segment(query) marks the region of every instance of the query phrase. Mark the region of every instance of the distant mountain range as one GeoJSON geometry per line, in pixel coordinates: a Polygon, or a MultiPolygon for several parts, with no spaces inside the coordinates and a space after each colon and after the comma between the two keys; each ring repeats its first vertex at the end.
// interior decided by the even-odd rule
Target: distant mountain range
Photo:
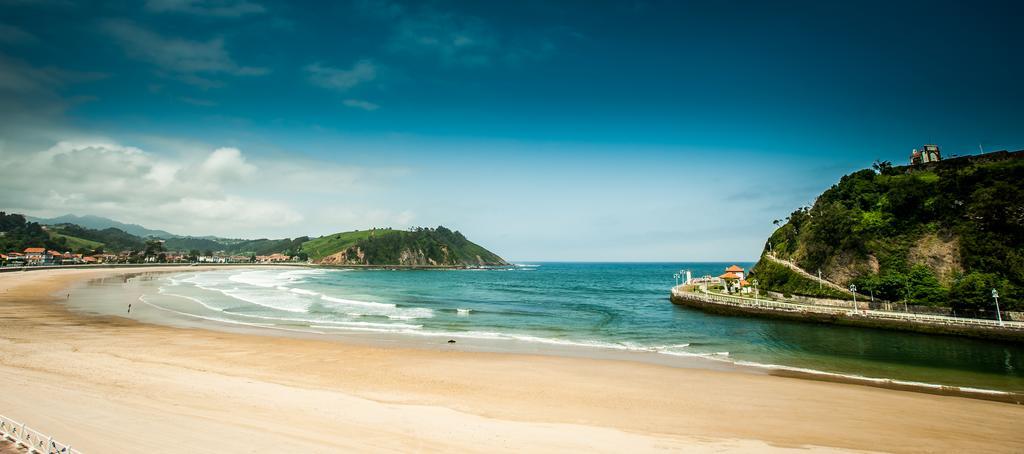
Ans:
{"type": "Polygon", "coordinates": [[[130,234],[143,238],[148,237],[152,237],[164,239],[179,238],[183,236],[170,233],[166,231],[149,229],[137,224],[129,224],[103,217],[91,215],[79,216],[71,214],[67,214],[62,216],[51,218],[40,218],[29,216],[25,216],[27,221],[34,222],[45,225],[74,224],[91,229],[100,230],[111,228],[116,228],[130,234]]]}

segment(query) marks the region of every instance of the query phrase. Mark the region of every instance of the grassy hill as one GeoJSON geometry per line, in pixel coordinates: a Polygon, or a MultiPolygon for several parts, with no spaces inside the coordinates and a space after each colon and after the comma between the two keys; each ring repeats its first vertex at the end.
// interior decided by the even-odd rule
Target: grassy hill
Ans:
{"type": "Polygon", "coordinates": [[[459,232],[440,226],[434,229],[418,228],[408,232],[390,229],[378,229],[338,233],[311,240],[302,245],[302,250],[314,261],[327,264],[402,265],[440,265],[449,266],[472,265],[506,265],[505,261],[495,254],[468,240],[459,232]]]}
{"type": "Polygon", "coordinates": [[[63,250],[78,251],[85,251],[90,252],[103,247],[103,243],[67,235],[51,230],[48,232],[52,240],[54,240],[66,246],[63,250]]]}
{"type": "Polygon", "coordinates": [[[391,229],[372,229],[374,230],[351,231],[322,236],[308,241],[301,246],[302,251],[308,254],[309,258],[316,261],[333,254],[337,253],[350,247],[361,241],[365,240],[372,236],[379,235],[385,235],[393,233],[398,233],[399,231],[391,229]]]}
{"type": "MultiPolygon", "coordinates": [[[[793,262],[813,274],[820,270],[824,278],[842,285],[856,284],[859,293],[873,292],[877,298],[951,308],[963,312],[988,310],[993,304],[991,289],[999,290],[1003,310],[1024,310],[1024,158],[1024,152],[1001,153],[953,159],[923,166],[895,167],[885,163],[847,175],[818,197],[813,206],[797,209],[785,220],[776,221],[779,226],[766,244],[765,251],[773,250],[777,257],[793,262]]],[[[819,296],[817,286],[789,275],[793,272],[762,259],[753,269],[763,288],[790,293],[819,296]]]]}
{"type": "Polygon", "coordinates": [[[126,250],[142,250],[145,246],[145,240],[137,236],[116,228],[112,227],[99,230],[88,228],[73,224],[60,224],[48,227],[51,235],[73,239],[86,248],[96,249],[98,247],[102,247],[105,252],[115,253],[126,250]],[[101,245],[96,247],[84,246],[88,244],[101,245]]]}

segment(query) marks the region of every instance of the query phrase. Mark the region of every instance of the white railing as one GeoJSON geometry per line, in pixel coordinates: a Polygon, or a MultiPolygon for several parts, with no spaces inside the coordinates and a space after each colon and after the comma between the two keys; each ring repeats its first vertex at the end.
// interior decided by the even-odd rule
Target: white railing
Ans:
{"type": "Polygon", "coordinates": [[[758,299],[707,292],[687,291],[677,287],[672,290],[673,294],[683,298],[690,298],[712,303],[741,307],[756,308],[767,308],[795,312],[808,312],[828,314],[838,314],[873,318],[902,320],[911,322],[938,323],[954,325],[967,325],[1024,330],[1024,322],[1010,321],[999,322],[995,320],[941,316],[890,311],[854,309],[852,301],[849,308],[780,302],[768,299],[758,299]]]}
{"type": "Polygon", "coordinates": [[[24,424],[0,415],[0,433],[1,443],[5,440],[25,448],[28,453],[53,454],[82,454],[81,451],[72,449],[70,445],[66,445],[56,441],[48,436],[28,427],[24,424]]]}

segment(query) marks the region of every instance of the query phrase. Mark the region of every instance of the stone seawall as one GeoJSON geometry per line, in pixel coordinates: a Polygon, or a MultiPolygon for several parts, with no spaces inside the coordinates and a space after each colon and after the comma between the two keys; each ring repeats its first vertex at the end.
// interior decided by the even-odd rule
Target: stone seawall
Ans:
{"type": "Polygon", "coordinates": [[[938,320],[908,315],[883,314],[878,311],[855,311],[850,308],[817,307],[767,301],[726,300],[724,296],[709,296],[699,293],[674,291],[670,295],[672,303],[701,310],[705,312],[726,315],[751,316],[814,323],[823,323],[840,325],[946,335],[1016,342],[1024,342],[1024,326],[1017,326],[1020,322],[1001,327],[997,325],[966,320],[938,320]]]}

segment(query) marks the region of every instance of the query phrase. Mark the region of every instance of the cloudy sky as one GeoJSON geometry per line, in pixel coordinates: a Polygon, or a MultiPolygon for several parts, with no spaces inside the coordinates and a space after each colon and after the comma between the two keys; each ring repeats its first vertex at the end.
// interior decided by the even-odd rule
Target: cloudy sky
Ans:
{"type": "Polygon", "coordinates": [[[947,154],[1024,148],[1024,34],[1019,33],[1020,2],[911,2],[565,1],[373,1],[289,3],[258,0],[163,0],[102,2],[0,0],[0,209],[34,215],[93,214],[182,234],[240,237],[292,237],[379,226],[447,225],[512,260],[739,260],[756,258],[775,220],[806,203],[841,176],[881,158],[903,163],[912,147],[938,142],[947,154]]]}

